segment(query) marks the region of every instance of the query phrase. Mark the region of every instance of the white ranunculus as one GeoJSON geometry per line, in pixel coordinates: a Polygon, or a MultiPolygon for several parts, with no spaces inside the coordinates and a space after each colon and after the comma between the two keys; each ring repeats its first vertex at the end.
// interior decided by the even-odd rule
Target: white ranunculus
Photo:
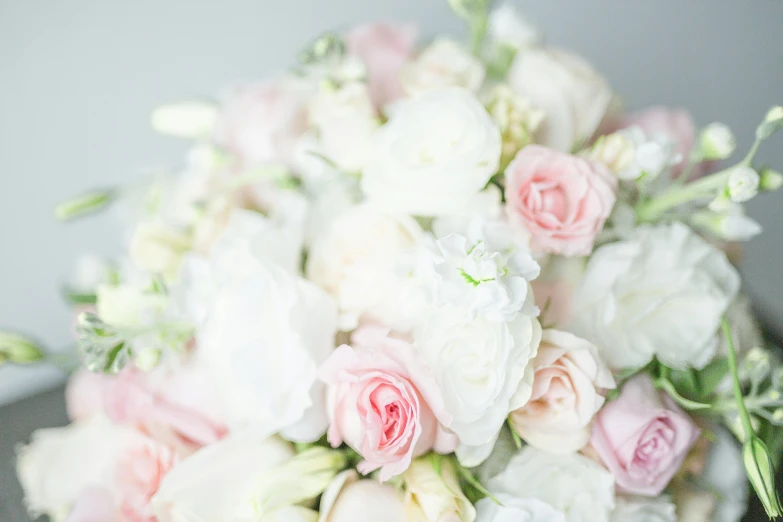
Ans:
{"type": "Polygon", "coordinates": [[[413,61],[403,66],[399,75],[401,87],[408,96],[415,97],[431,91],[453,86],[465,88],[473,92],[477,92],[481,86],[485,75],[483,63],[474,56],[460,44],[450,39],[440,38],[435,41],[428,47],[413,61]]]}
{"type": "Polygon", "coordinates": [[[101,415],[96,415],[84,420],[77,421],[66,427],[37,430],[33,435],[31,443],[20,450],[17,463],[17,474],[25,496],[25,504],[32,515],[46,514],[56,521],[61,521],[67,516],[73,504],[87,488],[96,487],[113,494],[116,490],[115,477],[115,465],[125,449],[143,437],[133,430],[116,425],[101,415]]]}
{"type": "Polygon", "coordinates": [[[453,462],[446,459],[442,461],[440,469],[436,470],[432,461],[427,458],[421,458],[413,461],[410,466],[403,474],[403,478],[405,485],[405,509],[408,522],[474,522],[476,515],[476,510],[461,490],[453,462]]]}
{"type": "Polygon", "coordinates": [[[474,522],[566,522],[565,515],[547,503],[535,498],[520,498],[504,493],[499,493],[493,496],[501,503],[499,505],[495,500],[485,497],[476,504],[477,516],[474,522]]]}
{"type": "Polygon", "coordinates": [[[371,520],[375,522],[408,522],[401,496],[393,485],[379,483],[374,480],[359,480],[357,472],[352,469],[339,474],[327,488],[321,498],[319,522],[354,522],[362,520],[371,520]]]}
{"type": "Polygon", "coordinates": [[[536,106],[544,111],[546,116],[537,133],[539,142],[549,147],[568,152],[575,146],[590,138],[596,130],[608,110],[612,97],[612,92],[606,80],[595,71],[590,64],[580,57],[561,50],[535,48],[520,52],[511,67],[508,81],[512,88],[528,99],[536,106]]]}
{"type": "Polygon", "coordinates": [[[507,46],[517,50],[532,46],[538,43],[541,38],[541,34],[539,30],[527,20],[523,18],[514,6],[510,3],[506,3],[496,8],[490,13],[488,29],[491,37],[494,42],[498,44],[507,46]]]}
{"type": "Polygon", "coordinates": [[[651,498],[639,497],[617,497],[615,509],[612,511],[610,522],[677,522],[676,506],[666,497],[651,498]]]}
{"type": "Polygon", "coordinates": [[[215,444],[203,448],[175,466],[163,479],[157,492],[150,502],[158,522],[202,522],[255,520],[256,510],[255,501],[260,492],[257,483],[278,466],[292,458],[295,453],[291,445],[276,437],[269,438],[244,435],[234,435],[215,444]]]}
{"type": "MultiPolygon", "coordinates": [[[[470,319],[465,309],[449,305],[433,309],[414,334],[414,345],[427,361],[441,388],[447,412],[454,416],[450,429],[458,436],[463,447],[457,454],[465,466],[476,466],[487,457],[509,413],[525,404],[529,400],[532,390],[533,372],[530,361],[536,354],[541,337],[541,328],[537,319],[521,313],[511,322],[493,323],[481,317],[470,319]]],[[[527,297],[532,300],[532,293],[527,297]]]]}
{"type": "Polygon", "coordinates": [[[699,237],[682,223],[652,227],[642,227],[628,240],[607,244],[596,251],[590,260],[580,287],[574,298],[573,319],[570,330],[596,345],[605,361],[614,369],[641,367],[655,357],[674,368],[703,367],[711,360],[716,351],[719,322],[739,290],[740,278],[723,253],[699,237]]]}
{"type": "Polygon", "coordinates": [[[407,331],[418,318],[418,312],[423,304],[425,296],[415,283],[405,275],[407,271],[402,268],[408,263],[407,259],[417,246],[423,234],[419,225],[411,217],[382,211],[371,205],[362,204],[343,212],[320,238],[315,241],[309,253],[306,270],[308,278],[331,294],[336,299],[340,312],[340,328],[346,331],[355,329],[361,319],[378,322],[399,331],[407,331]]]}
{"type": "Polygon", "coordinates": [[[504,471],[489,482],[490,491],[509,495],[523,499],[535,498],[545,502],[565,515],[565,522],[607,522],[614,505],[614,481],[611,473],[594,461],[577,453],[562,455],[557,455],[526,447],[512,459],[504,471]]]}
{"type": "Polygon", "coordinates": [[[311,102],[309,108],[309,118],[311,123],[318,131],[325,156],[344,171],[357,173],[361,171],[366,163],[373,136],[380,124],[372,103],[367,85],[360,82],[350,82],[335,88],[322,88],[311,102]]]}
{"type": "Polygon", "coordinates": [[[463,213],[465,208],[484,187],[498,168],[501,154],[501,133],[485,109],[472,93],[462,88],[452,87],[434,91],[403,104],[376,135],[368,164],[361,182],[362,190],[373,205],[389,210],[416,215],[429,216],[463,213]]]}

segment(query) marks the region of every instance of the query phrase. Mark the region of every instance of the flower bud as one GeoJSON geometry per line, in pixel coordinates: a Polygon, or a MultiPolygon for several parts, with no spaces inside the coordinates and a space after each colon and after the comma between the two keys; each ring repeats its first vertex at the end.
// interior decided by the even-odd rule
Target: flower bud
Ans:
{"type": "Polygon", "coordinates": [[[599,138],[587,155],[591,159],[605,164],[613,173],[617,174],[620,179],[637,179],[642,173],[641,169],[630,169],[634,165],[635,151],[635,144],[629,137],[621,133],[615,133],[599,138]]]}
{"type": "Polygon", "coordinates": [[[756,136],[758,140],[763,140],[770,137],[783,127],[783,106],[775,106],[767,114],[764,121],[757,127],[756,136]]]}
{"type": "Polygon", "coordinates": [[[29,364],[40,360],[44,358],[44,353],[30,340],[22,336],[16,334],[5,332],[0,332],[0,365],[6,362],[21,364],[29,364]]]}
{"type": "Polygon", "coordinates": [[[757,194],[760,182],[760,178],[757,172],[752,167],[735,167],[730,173],[727,185],[727,193],[730,200],[734,202],[744,202],[750,200],[757,194]]]}
{"type": "Polygon", "coordinates": [[[99,211],[106,207],[113,201],[115,194],[113,190],[104,190],[100,191],[93,191],[82,195],[62,203],[55,208],[55,218],[61,221],[65,221],[81,217],[99,211]]]}
{"type": "Polygon", "coordinates": [[[148,346],[141,348],[135,348],[133,351],[133,358],[135,366],[140,370],[146,372],[150,371],[156,367],[160,361],[162,353],[160,348],[153,346],[148,346]]]}
{"type": "Polygon", "coordinates": [[[761,171],[760,183],[759,188],[764,191],[777,191],[783,184],[783,174],[777,171],[768,168],[761,171]]]}
{"type": "Polygon", "coordinates": [[[761,347],[753,347],[746,355],[742,361],[738,370],[740,379],[744,381],[749,381],[759,386],[770,374],[771,370],[770,354],[761,347]]]}
{"type": "Polygon", "coordinates": [[[469,19],[473,17],[479,5],[479,0],[448,0],[448,4],[456,15],[464,19],[469,19]]]}
{"type": "Polygon", "coordinates": [[[774,478],[774,467],[765,444],[753,434],[743,447],[743,459],[747,475],[761,502],[770,518],[781,516],[782,511],[774,478]]]}
{"type": "Polygon", "coordinates": [[[476,511],[460,488],[457,478],[454,463],[447,458],[435,455],[430,458],[420,458],[413,461],[403,475],[406,493],[404,502],[407,520],[419,522],[437,522],[446,520],[456,522],[472,522],[476,516],[476,511]],[[439,462],[439,468],[435,467],[439,462]]]}
{"type": "Polygon", "coordinates": [[[712,123],[703,129],[700,136],[701,159],[706,160],[722,160],[728,158],[734,151],[736,147],[736,140],[731,130],[725,125],[721,123],[712,123]]]}
{"type": "Polygon", "coordinates": [[[487,100],[486,106],[490,115],[500,130],[502,139],[502,154],[501,165],[507,165],[520,149],[532,142],[533,134],[544,119],[544,113],[533,107],[528,100],[513,92],[511,88],[504,84],[499,84],[492,89],[487,100]]]}
{"type": "Polygon", "coordinates": [[[745,214],[742,205],[734,203],[728,202],[728,206],[719,212],[703,211],[695,213],[691,218],[694,225],[707,231],[718,238],[727,241],[746,241],[761,233],[762,229],[761,225],[755,220],[745,214]]]}
{"type": "Polygon", "coordinates": [[[195,139],[207,137],[212,131],[217,117],[218,111],[215,105],[207,102],[192,100],[164,105],[155,109],[151,116],[151,126],[158,133],[182,138],[195,139]]]}

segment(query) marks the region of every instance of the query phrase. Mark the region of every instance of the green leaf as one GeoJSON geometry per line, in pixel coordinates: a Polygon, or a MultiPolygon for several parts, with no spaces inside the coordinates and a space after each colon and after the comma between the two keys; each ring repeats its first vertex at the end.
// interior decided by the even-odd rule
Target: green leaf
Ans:
{"type": "Polygon", "coordinates": [[[55,209],[55,217],[61,221],[66,221],[82,217],[101,210],[108,206],[115,199],[115,191],[111,189],[90,192],[60,204],[55,209]]]}
{"type": "Polygon", "coordinates": [[[30,364],[42,360],[45,356],[44,352],[35,342],[28,338],[18,334],[0,331],[0,364],[7,362],[19,364],[30,364]]]}
{"type": "Polygon", "coordinates": [[[95,305],[97,302],[97,297],[95,293],[87,293],[70,290],[67,286],[62,291],[64,297],[70,304],[77,305],[95,305]]]}

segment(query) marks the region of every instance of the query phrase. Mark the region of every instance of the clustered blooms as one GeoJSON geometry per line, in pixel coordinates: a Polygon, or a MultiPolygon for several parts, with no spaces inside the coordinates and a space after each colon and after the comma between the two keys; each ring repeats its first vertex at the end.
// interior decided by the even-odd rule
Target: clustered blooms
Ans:
{"type": "MultiPolygon", "coordinates": [[[[220,104],[185,102],[156,109],[152,125],[160,132],[194,140],[179,175],[157,175],[143,186],[84,195],[57,208],[59,218],[79,216],[119,200],[133,216],[126,259],[116,263],[86,258],[66,293],[78,312],[75,328],[83,367],[73,375],[66,394],[72,425],[37,432],[19,454],[18,473],[30,512],[69,522],[347,522],[365,520],[396,522],[610,522],[739,520],[747,501],[749,479],[771,517],[780,511],[770,466],[783,450],[777,431],[783,423],[783,366],[764,345],[735,270],[737,243],[759,233],[760,225],[744,214],[743,202],[783,184],[783,175],[752,164],[757,147],[783,126],[783,108],[773,108],[758,128],[752,151],[737,164],[720,169],[737,145],[728,127],[713,123],[699,132],[685,111],[660,108],[624,115],[608,82],[581,57],[542,45],[539,33],[507,5],[487,13],[487,1],[451,0],[452,7],[473,29],[472,47],[444,36],[418,47],[415,27],[378,23],[317,39],[294,71],[229,90],[220,104]]],[[[29,362],[43,357],[33,342],[17,334],[0,333],[0,361],[29,362]]]]}

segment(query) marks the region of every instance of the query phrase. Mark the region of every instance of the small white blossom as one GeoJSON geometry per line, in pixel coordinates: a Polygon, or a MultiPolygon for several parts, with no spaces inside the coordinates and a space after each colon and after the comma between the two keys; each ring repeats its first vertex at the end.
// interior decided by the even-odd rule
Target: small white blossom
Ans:
{"type": "Polygon", "coordinates": [[[731,172],[727,184],[727,193],[731,201],[740,203],[752,199],[758,192],[760,178],[757,172],[753,169],[749,167],[736,167],[731,172]]]}
{"type": "Polygon", "coordinates": [[[541,33],[537,28],[522,16],[513,5],[509,3],[505,3],[492,11],[489,16],[489,33],[493,41],[498,44],[507,46],[517,50],[532,46],[538,43],[541,39],[541,33]]]}
{"type": "Polygon", "coordinates": [[[728,158],[734,151],[736,147],[736,140],[732,132],[729,127],[721,123],[712,123],[703,129],[700,136],[701,155],[701,159],[708,160],[722,160],[728,158]]]}

